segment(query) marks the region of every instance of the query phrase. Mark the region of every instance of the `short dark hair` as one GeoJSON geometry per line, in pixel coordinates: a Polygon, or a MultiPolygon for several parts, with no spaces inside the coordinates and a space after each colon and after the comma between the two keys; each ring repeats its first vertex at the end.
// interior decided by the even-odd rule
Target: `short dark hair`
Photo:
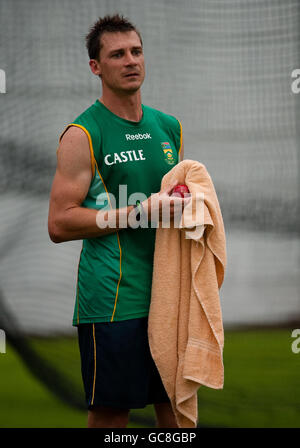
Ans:
{"type": "Polygon", "coordinates": [[[104,18],[99,18],[90,29],[89,33],[86,36],[86,45],[90,59],[94,59],[98,60],[100,52],[102,46],[101,41],[101,37],[103,33],[108,32],[120,32],[135,31],[139,37],[142,45],[143,45],[141,35],[137,29],[128,19],[121,15],[117,14],[111,16],[107,14],[104,18]]]}

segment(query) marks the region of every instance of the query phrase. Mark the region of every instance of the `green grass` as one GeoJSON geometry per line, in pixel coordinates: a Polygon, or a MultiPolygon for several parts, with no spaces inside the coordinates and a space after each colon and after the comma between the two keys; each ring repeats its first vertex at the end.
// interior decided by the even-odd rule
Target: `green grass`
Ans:
{"type": "MultiPolygon", "coordinates": [[[[200,425],[207,426],[248,427],[300,427],[300,354],[294,354],[291,350],[291,330],[282,329],[276,330],[226,331],[224,355],[225,381],[223,390],[215,390],[201,386],[198,393],[198,421],[200,425]]],[[[7,346],[7,353],[0,356],[0,427],[86,427],[87,416],[85,411],[79,411],[71,408],[52,395],[28,370],[14,351],[11,346],[7,346]]],[[[143,409],[131,411],[129,427],[146,427],[135,422],[135,416],[154,418],[154,407],[150,405],[143,409]]],[[[40,339],[38,343],[48,347],[47,354],[51,359],[51,349],[55,353],[54,345],[67,348],[72,343],[71,353],[76,353],[77,347],[73,340],[54,342],[40,339]]],[[[79,381],[80,375],[78,361],[69,354],[66,362],[74,380],[79,381]],[[74,363],[69,364],[72,358],[74,363]]]]}
{"type": "Polygon", "coordinates": [[[40,382],[36,380],[23,364],[9,344],[6,348],[6,354],[0,354],[0,427],[18,427],[22,428],[27,427],[85,427],[86,421],[86,417],[84,412],[76,411],[61,403],[59,399],[55,398],[40,382]]]}
{"type": "Polygon", "coordinates": [[[300,427],[300,354],[294,354],[291,349],[292,340],[289,328],[279,330],[269,330],[234,332],[225,332],[224,357],[225,380],[223,390],[215,390],[201,387],[198,393],[199,423],[211,425],[213,421],[215,425],[235,427],[300,427]]]}

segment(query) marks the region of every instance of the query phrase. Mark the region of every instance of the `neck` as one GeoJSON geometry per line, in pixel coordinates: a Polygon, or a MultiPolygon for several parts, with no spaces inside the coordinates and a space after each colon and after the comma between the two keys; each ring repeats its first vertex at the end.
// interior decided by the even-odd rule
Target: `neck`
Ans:
{"type": "Polygon", "coordinates": [[[102,97],[98,100],[112,112],[122,118],[132,121],[140,121],[142,117],[141,96],[140,90],[130,94],[117,95],[116,93],[109,90],[103,89],[102,97]]]}

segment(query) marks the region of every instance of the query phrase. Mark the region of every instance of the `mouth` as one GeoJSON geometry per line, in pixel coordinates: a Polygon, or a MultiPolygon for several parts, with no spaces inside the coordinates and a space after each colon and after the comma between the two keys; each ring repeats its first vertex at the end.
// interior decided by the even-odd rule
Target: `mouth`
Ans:
{"type": "Polygon", "coordinates": [[[123,75],[126,77],[131,78],[129,77],[134,77],[139,76],[139,74],[135,72],[134,73],[130,73],[126,75],[123,75]]]}

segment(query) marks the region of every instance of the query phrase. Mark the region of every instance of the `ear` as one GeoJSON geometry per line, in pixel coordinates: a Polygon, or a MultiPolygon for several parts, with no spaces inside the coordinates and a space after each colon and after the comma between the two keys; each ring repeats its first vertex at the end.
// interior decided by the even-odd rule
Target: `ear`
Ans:
{"type": "Polygon", "coordinates": [[[101,68],[101,64],[95,59],[91,59],[89,62],[90,67],[92,72],[97,76],[99,76],[101,77],[102,72],[101,68]]]}

